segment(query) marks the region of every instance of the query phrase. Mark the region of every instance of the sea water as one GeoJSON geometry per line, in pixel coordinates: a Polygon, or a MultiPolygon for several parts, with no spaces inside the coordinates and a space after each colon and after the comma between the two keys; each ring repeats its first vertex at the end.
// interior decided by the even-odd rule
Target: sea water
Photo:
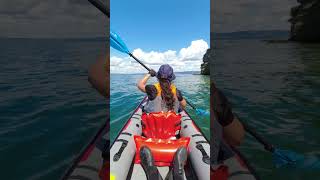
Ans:
{"type": "Polygon", "coordinates": [[[73,160],[106,120],[106,100],[97,93],[88,82],[88,67],[96,61],[99,55],[104,54],[105,44],[104,40],[58,39],[0,39],[0,95],[0,179],[14,180],[29,179],[38,179],[55,180],[60,178],[65,171],[71,164],[73,160]]]}
{"type": "MultiPolygon", "coordinates": [[[[216,40],[214,44],[215,56],[211,68],[213,71],[212,75],[217,87],[221,89],[229,99],[239,116],[271,143],[280,148],[293,150],[305,155],[314,155],[319,157],[320,151],[320,44],[302,44],[285,42],[273,43],[269,41],[257,40],[216,40]]],[[[276,179],[288,179],[292,180],[309,179],[319,179],[320,175],[319,170],[277,169],[273,166],[272,161],[271,154],[265,151],[261,145],[249,135],[247,135],[245,141],[240,147],[241,152],[246,156],[263,180],[276,179]]]]}

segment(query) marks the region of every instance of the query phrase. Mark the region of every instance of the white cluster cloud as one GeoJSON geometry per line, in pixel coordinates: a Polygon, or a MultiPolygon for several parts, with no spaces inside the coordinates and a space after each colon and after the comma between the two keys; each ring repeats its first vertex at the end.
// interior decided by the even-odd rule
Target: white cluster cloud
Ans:
{"type": "MultiPolygon", "coordinates": [[[[200,66],[202,62],[202,59],[207,49],[209,48],[208,43],[201,39],[199,40],[195,40],[191,42],[190,46],[183,48],[178,52],[173,50],[169,50],[162,52],[150,51],[152,52],[146,52],[139,48],[134,50],[132,53],[147,66],[157,71],[159,67],[163,64],[168,64],[172,66],[175,72],[194,71],[200,71],[200,66]]],[[[122,58],[123,57],[112,56],[110,59],[110,69],[111,73],[122,73],[126,74],[133,73],[139,73],[144,72],[144,68],[129,56],[122,58]]]]}

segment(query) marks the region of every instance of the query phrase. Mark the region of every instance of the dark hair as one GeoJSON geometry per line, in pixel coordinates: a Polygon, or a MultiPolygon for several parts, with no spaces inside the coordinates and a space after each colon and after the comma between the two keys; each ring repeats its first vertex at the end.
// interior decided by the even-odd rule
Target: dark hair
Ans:
{"type": "Polygon", "coordinates": [[[169,81],[166,79],[159,79],[159,81],[161,89],[161,96],[164,101],[165,101],[167,109],[169,110],[173,110],[174,108],[174,104],[175,100],[174,96],[172,92],[171,85],[170,81],[169,81]]]}

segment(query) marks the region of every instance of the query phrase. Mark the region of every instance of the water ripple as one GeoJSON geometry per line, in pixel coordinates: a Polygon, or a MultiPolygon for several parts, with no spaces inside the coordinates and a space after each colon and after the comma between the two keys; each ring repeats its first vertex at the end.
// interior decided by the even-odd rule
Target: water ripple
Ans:
{"type": "MultiPolygon", "coordinates": [[[[310,45],[291,43],[271,44],[255,40],[248,40],[234,41],[231,40],[227,41],[216,41],[216,55],[213,63],[211,69],[213,69],[213,78],[216,82],[217,86],[224,91],[231,101],[236,112],[238,112],[242,118],[272,143],[277,146],[290,149],[302,153],[313,153],[319,155],[320,143],[320,124],[318,120],[320,119],[319,110],[320,85],[319,81],[320,77],[320,55],[319,51],[320,46],[316,44],[310,45]]],[[[252,138],[248,136],[241,149],[257,170],[262,179],[312,179],[316,176],[320,176],[317,172],[310,173],[301,171],[287,173],[282,170],[275,169],[272,164],[270,154],[265,152],[260,145],[252,138]]]]}

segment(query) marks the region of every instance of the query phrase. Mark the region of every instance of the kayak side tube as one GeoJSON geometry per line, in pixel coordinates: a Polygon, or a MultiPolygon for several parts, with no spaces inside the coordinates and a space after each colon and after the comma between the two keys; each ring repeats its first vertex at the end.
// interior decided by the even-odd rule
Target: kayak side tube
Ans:
{"type": "Polygon", "coordinates": [[[180,133],[181,137],[190,137],[189,152],[189,156],[191,163],[192,161],[192,166],[199,180],[206,180],[210,179],[210,145],[208,141],[195,123],[185,111],[181,112],[182,118],[181,127],[181,131],[180,133]]]}
{"type": "Polygon", "coordinates": [[[141,135],[142,133],[141,118],[142,112],[141,108],[137,108],[137,109],[133,114],[121,131],[117,138],[116,139],[110,150],[110,173],[119,180],[124,180],[126,179],[132,163],[135,156],[136,150],[136,148],[134,140],[134,135],[141,135]]]}

